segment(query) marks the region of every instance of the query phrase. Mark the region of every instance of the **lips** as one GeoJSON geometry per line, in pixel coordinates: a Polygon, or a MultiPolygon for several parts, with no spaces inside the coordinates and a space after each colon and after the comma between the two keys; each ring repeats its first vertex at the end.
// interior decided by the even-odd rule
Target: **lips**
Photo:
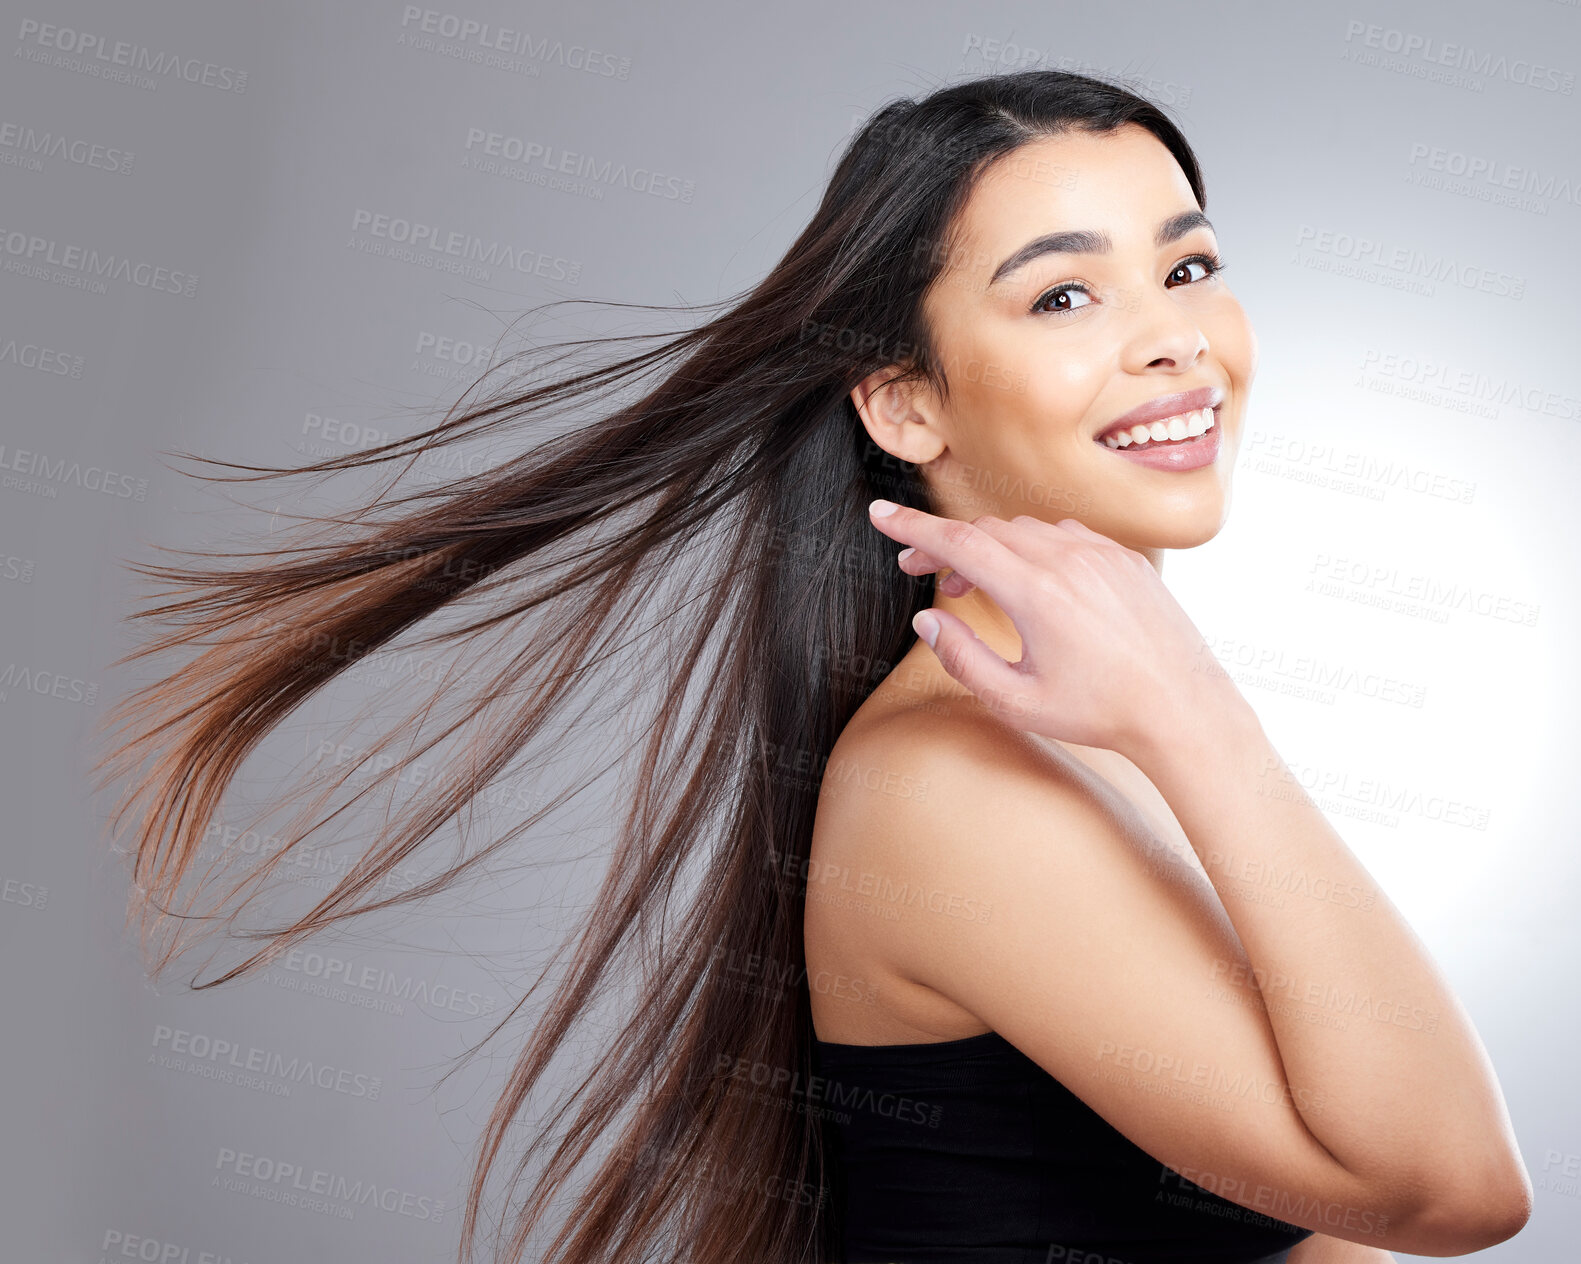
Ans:
{"type": "Polygon", "coordinates": [[[1190,390],[1163,395],[1147,401],[1123,415],[1114,419],[1092,437],[1101,444],[1106,437],[1137,425],[1148,425],[1205,408],[1217,408],[1223,398],[1223,388],[1219,386],[1205,386],[1190,390]]]}

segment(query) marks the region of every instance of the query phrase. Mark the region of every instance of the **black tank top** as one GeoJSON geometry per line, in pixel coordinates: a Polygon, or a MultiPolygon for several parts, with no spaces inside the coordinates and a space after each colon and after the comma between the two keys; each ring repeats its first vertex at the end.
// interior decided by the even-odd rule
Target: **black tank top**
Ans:
{"type": "Polygon", "coordinates": [[[849,1264],[961,1264],[1285,1264],[1289,1249],[1313,1232],[1239,1206],[1179,1176],[1136,1146],[1034,1061],[996,1032],[934,1043],[865,1046],[813,1041],[813,1067],[818,1076],[821,1125],[830,1159],[830,1227],[836,1260],[849,1264]]]}

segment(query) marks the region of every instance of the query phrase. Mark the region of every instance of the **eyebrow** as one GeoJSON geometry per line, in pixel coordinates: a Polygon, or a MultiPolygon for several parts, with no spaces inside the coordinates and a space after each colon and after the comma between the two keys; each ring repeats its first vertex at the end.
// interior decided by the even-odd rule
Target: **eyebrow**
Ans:
{"type": "MultiPolygon", "coordinates": [[[[1001,263],[988,283],[990,287],[1034,259],[1050,253],[1078,253],[1095,254],[1110,253],[1113,248],[1112,239],[1103,231],[1083,230],[1070,230],[1043,235],[1027,243],[1001,263]]],[[[1154,237],[1155,246],[1164,247],[1196,228],[1205,227],[1212,231],[1212,225],[1202,211],[1193,209],[1168,218],[1159,225],[1154,237]]]]}

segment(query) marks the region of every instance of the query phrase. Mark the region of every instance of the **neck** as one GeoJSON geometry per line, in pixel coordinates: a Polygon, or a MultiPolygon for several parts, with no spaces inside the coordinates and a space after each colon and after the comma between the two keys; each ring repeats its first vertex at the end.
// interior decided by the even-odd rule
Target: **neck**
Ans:
{"type": "MultiPolygon", "coordinates": [[[[957,598],[936,593],[931,605],[963,620],[981,640],[1008,662],[1017,662],[1021,656],[1021,639],[1009,615],[981,589],[975,587],[963,596],[957,598]]],[[[1155,548],[1138,549],[1160,575],[1165,550],[1155,548]]]]}

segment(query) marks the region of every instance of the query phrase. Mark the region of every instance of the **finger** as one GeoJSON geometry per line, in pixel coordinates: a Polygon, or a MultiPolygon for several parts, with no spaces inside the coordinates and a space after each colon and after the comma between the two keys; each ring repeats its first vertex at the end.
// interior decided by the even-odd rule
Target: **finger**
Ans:
{"type": "MultiPolygon", "coordinates": [[[[991,517],[983,517],[975,520],[975,525],[1013,548],[1028,528],[1050,531],[1055,529],[1054,524],[1028,516],[1023,516],[1007,521],[991,517]]],[[[946,564],[914,546],[907,546],[896,555],[897,564],[909,575],[921,575],[949,569],[946,564]]]]}
{"type": "Polygon", "coordinates": [[[1102,546],[1119,554],[1134,566],[1151,566],[1145,555],[1108,536],[1093,530],[1076,518],[1066,518],[1054,524],[1056,528],[1062,529],[1068,538],[1085,540],[1093,544],[1102,546]]]}
{"type": "Polygon", "coordinates": [[[913,575],[926,574],[944,568],[944,564],[926,553],[912,546],[908,546],[896,555],[897,564],[907,573],[913,575]]]}
{"type": "Polygon", "coordinates": [[[903,573],[917,577],[941,571],[945,572],[936,580],[936,591],[945,596],[960,597],[971,591],[974,586],[968,579],[939,562],[912,548],[907,548],[896,559],[903,573]]]}
{"type": "Polygon", "coordinates": [[[1077,518],[1065,518],[1057,521],[1054,525],[1073,534],[1095,542],[1110,544],[1118,543],[1113,538],[1093,530],[1077,518]]]}
{"type": "Polygon", "coordinates": [[[906,506],[894,506],[884,513],[874,513],[875,509],[884,509],[890,502],[874,501],[870,507],[870,522],[883,533],[901,543],[912,545],[938,563],[960,573],[967,581],[982,589],[1009,613],[1018,605],[1018,594],[1029,589],[1031,565],[1012,548],[972,522],[942,517],[906,506]]]}
{"type": "Polygon", "coordinates": [[[931,648],[948,674],[970,690],[986,708],[1002,716],[1036,714],[1039,708],[1029,689],[1028,677],[1000,656],[976,635],[965,621],[950,613],[931,606],[913,617],[913,628],[927,641],[927,620],[930,616],[938,625],[931,648]]]}

